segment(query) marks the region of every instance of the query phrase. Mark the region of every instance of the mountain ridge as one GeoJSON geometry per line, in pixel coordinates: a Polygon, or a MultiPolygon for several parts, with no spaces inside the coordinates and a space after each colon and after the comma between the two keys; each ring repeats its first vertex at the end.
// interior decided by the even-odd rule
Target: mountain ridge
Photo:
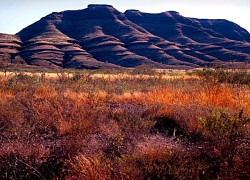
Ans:
{"type": "Polygon", "coordinates": [[[250,63],[250,35],[245,29],[230,21],[218,19],[213,20],[207,19],[187,18],[174,11],[169,11],[158,13],[145,13],[138,10],[128,10],[123,13],[118,11],[112,5],[100,5],[90,4],[87,9],[77,10],[70,10],[59,12],[54,12],[44,17],[27,27],[23,29],[15,35],[0,34],[0,63],[13,63],[45,67],[48,68],[69,68],[88,69],[111,68],[134,67],[143,64],[149,65],[158,68],[192,68],[208,66],[216,62],[224,63],[232,61],[237,61],[246,63],[250,63]]]}

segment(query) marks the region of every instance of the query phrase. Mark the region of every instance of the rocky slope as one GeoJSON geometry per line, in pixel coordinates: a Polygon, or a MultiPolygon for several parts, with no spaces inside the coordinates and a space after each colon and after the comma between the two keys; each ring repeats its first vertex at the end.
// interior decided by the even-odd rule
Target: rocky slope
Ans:
{"type": "Polygon", "coordinates": [[[227,62],[231,61],[250,62],[250,34],[244,29],[232,22],[225,20],[211,20],[182,17],[179,13],[172,11],[155,14],[144,13],[136,10],[128,10],[124,13],[120,12],[113,7],[108,5],[89,5],[87,9],[53,13],[25,28],[15,35],[0,34],[0,61],[2,65],[5,63],[15,63],[39,66],[50,68],[71,68],[90,69],[107,68],[134,67],[141,64],[145,64],[160,68],[187,68],[200,67],[210,65],[216,62],[227,62]]]}

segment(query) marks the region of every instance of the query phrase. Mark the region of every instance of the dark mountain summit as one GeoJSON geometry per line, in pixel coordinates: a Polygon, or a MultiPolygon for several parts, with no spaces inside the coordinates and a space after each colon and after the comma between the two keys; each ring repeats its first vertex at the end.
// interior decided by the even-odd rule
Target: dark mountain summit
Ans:
{"type": "Polygon", "coordinates": [[[207,66],[215,62],[227,62],[231,61],[250,62],[250,34],[244,29],[232,22],[225,20],[212,20],[189,18],[181,16],[178,12],[171,11],[156,14],[144,13],[137,10],[127,10],[124,14],[109,5],[89,5],[87,9],[53,13],[25,28],[15,35],[0,34],[0,60],[2,64],[7,62],[39,66],[50,68],[79,68],[86,69],[129,67],[134,67],[141,64],[145,64],[160,68],[187,68],[207,66]]]}

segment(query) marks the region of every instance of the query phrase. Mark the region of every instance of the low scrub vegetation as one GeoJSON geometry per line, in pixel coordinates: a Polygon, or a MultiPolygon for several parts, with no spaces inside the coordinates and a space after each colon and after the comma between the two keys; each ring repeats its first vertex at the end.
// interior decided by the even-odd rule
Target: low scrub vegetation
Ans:
{"type": "Polygon", "coordinates": [[[166,74],[152,71],[146,73],[147,67],[143,66],[133,71],[131,77],[123,76],[114,78],[112,74],[97,76],[90,71],[73,73],[62,72],[58,73],[56,78],[46,78],[44,73],[31,75],[20,73],[2,76],[0,80],[0,135],[0,179],[250,179],[250,148],[249,144],[250,136],[250,90],[248,73],[225,71],[226,70],[212,71],[208,70],[198,72],[188,78],[178,74],[178,78],[173,78],[173,72],[169,78],[162,78],[166,74]],[[145,77],[143,73],[150,75],[145,77]]]}
{"type": "Polygon", "coordinates": [[[216,68],[214,69],[203,69],[201,72],[200,70],[195,72],[201,79],[208,82],[219,83],[224,83],[237,84],[241,84],[250,85],[250,74],[248,69],[227,69],[227,70],[220,68],[216,68]]]}

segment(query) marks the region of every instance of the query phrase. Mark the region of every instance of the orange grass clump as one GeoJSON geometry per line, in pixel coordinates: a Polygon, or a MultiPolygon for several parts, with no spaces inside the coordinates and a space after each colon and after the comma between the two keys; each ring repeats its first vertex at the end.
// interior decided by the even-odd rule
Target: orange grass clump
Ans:
{"type": "Polygon", "coordinates": [[[250,113],[249,105],[250,105],[250,88],[241,88],[229,86],[224,85],[218,86],[205,87],[198,84],[194,86],[189,86],[181,88],[177,87],[167,87],[163,89],[157,89],[152,92],[142,96],[144,96],[146,101],[150,103],[158,103],[164,105],[173,105],[171,104],[178,105],[187,106],[187,107],[191,104],[195,104],[201,108],[206,107],[225,108],[236,109],[243,108],[246,113],[250,113]]]}

